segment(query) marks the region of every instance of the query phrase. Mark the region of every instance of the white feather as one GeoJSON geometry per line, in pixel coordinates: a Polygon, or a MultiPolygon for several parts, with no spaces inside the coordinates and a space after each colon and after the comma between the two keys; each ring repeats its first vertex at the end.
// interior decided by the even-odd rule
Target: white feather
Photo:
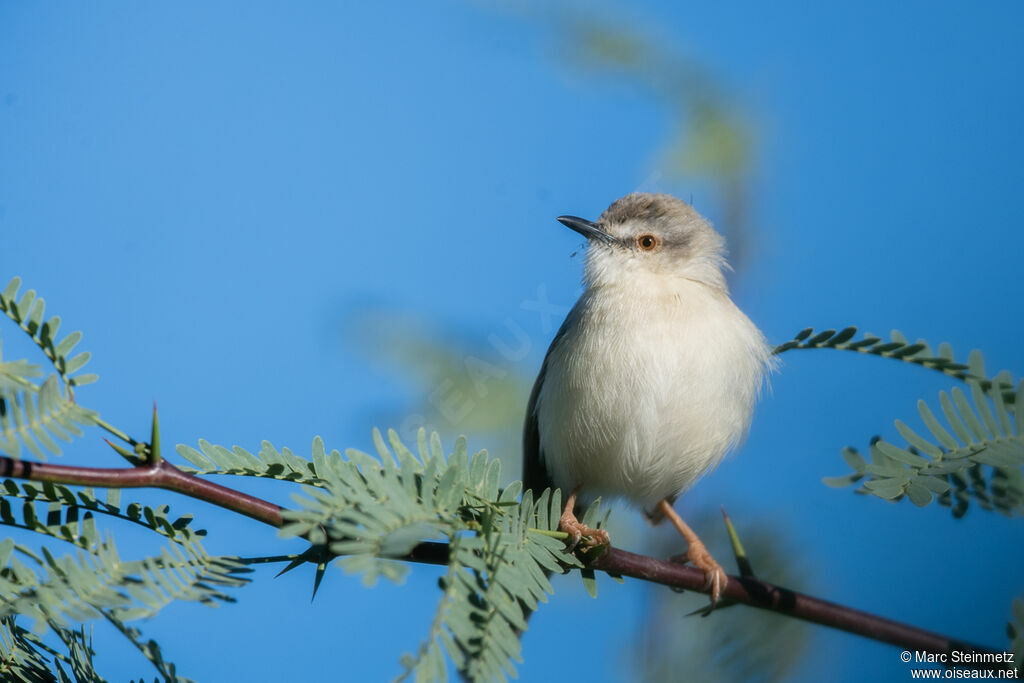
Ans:
{"type": "Polygon", "coordinates": [[[563,334],[551,349],[536,406],[541,451],[554,485],[567,492],[579,486],[582,501],[600,496],[621,497],[650,510],[663,498],[674,497],[715,466],[746,436],[756,398],[774,359],[760,330],[732,303],[721,276],[720,240],[670,273],[648,265],[643,254],[631,255],[593,245],[589,249],[585,291],[569,315],[563,334]]]}

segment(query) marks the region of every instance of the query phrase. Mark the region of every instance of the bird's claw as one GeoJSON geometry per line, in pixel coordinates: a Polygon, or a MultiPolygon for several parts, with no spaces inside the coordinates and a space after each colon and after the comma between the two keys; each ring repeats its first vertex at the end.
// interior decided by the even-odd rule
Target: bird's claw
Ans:
{"type": "Polygon", "coordinates": [[[607,531],[590,527],[579,521],[572,513],[561,515],[559,526],[559,530],[569,535],[570,548],[574,549],[582,543],[584,548],[593,548],[601,545],[610,546],[610,537],[607,531]]]}
{"type": "Polygon", "coordinates": [[[690,545],[686,554],[671,557],[670,561],[682,564],[690,563],[704,572],[705,577],[704,590],[709,592],[710,602],[708,611],[715,608],[729,582],[728,576],[722,567],[713,558],[703,545],[690,545]]]}
{"type": "Polygon", "coordinates": [[[689,547],[686,557],[695,567],[703,571],[705,576],[704,590],[709,591],[712,609],[719,601],[728,584],[728,576],[722,567],[713,558],[703,545],[694,544],[689,547]]]}

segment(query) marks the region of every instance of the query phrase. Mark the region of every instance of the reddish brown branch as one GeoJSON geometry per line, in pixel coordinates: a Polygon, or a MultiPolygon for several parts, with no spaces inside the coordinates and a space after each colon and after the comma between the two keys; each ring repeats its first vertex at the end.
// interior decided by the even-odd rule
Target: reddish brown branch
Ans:
{"type": "MultiPolygon", "coordinates": [[[[987,653],[994,652],[988,649],[902,623],[783,588],[752,577],[730,576],[723,597],[743,604],[784,614],[902,647],[906,650],[950,654],[954,651],[987,653]]],[[[673,587],[706,593],[704,573],[696,568],[612,548],[604,555],[590,563],[593,568],[673,587]]]]}
{"type": "MultiPolygon", "coordinates": [[[[282,508],[272,503],[191,475],[162,460],[158,464],[116,469],[78,467],[22,461],[0,456],[0,476],[54,483],[113,488],[160,488],[174,491],[247,516],[275,527],[283,526],[282,508]]],[[[751,606],[772,611],[898,646],[906,650],[919,650],[950,655],[955,651],[989,653],[994,651],[895,621],[809,596],[750,577],[731,576],[723,597],[751,606]]],[[[685,565],[611,548],[603,555],[589,562],[591,567],[611,573],[697,592],[706,592],[703,572],[685,565]]],[[[405,560],[429,564],[448,564],[448,545],[443,543],[426,542],[417,545],[405,560]]]]}
{"type": "Polygon", "coordinates": [[[0,476],[43,482],[111,488],[159,488],[178,492],[187,496],[208,502],[276,527],[282,526],[281,507],[269,502],[230,488],[205,480],[184,472],[164,460],[154,465],[144,465],[128,468],[98,468],[69,466],[46,463],[37,463],[0,456],[0,476]]]}

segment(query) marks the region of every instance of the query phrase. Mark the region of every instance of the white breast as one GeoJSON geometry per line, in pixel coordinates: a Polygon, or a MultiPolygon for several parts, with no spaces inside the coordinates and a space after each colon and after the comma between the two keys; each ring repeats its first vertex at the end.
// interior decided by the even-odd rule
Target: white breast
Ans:
{"type": "Polygon", "coordinates": [[[668,289],[662,282],[650,287],[595,288],[585,293],[572,311],[566,333],[551,350],[536,408],[541,448],[554,484],[566,492],[580,485],[582,499],[621,496],[650,510],[663,498],[678,494],[715,466],[747,433],[755,400],[769,362],[769,350],[761,333],[722,291],[691,280],[675,280],[668,289]]]}

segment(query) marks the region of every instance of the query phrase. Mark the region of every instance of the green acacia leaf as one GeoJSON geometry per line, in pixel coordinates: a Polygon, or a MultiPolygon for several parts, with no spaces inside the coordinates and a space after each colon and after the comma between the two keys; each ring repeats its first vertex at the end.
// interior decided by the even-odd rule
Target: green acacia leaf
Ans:
{"type": "Polygon", "coordinates": [[[857,332],[857,327],[846,327],[833,336],[828,342],[828,346],[833,347],[837,346],[846,342],[855,336],[857,332]]]}
{"type": "Polygon", "coordinates": [[[59,358],[66,357],[77,344],[81,341],[83,334],[79,331],[74,331],[66,336],[54,349],[55,356],[59,358]]]}
{"type": "Polygon", "coordinates": [[[873,494],[881,498],[889,500],[897,498],[905,493],[905,482],[901,482],[884,479],[868,481],[864,483],[864,488],[873,494]]]}
{"type": "Polygon", "coordinates": [[[981,442],[987,440],[988,436],[984,429],[975,412],[967,400],[965,394],[958,387],[954,387],[951,392],[954,403],[960,415],[968,427],[971,433],[977,441],[981,442]]]}
{"type": "MultiPolygon", "coordinates": [[[[984,439],[1001,437],[1001,431],[994,414],[989,406],[987,397],[977,382],[973,381],[969,383],[973,403],[977,408],[982,421],[989,432],[984,439]]],[[[1001,396],[1001,391],[996,391],[992,393],[1001,396]]]]}
{"type": "Polygon", "coordinates": [[[865,472],[867,465],[867,463],[861,454],[855,449],[847,447],[842,450],[842,456],[846,463],[856,472],[861,474],[865,472]]]}
{"type": "Polygon", "coordinates": [[[956,411],[953,402],[945,392],[940,392],[940,404],[944,415],[951,428],[961,442],[966,445],[971,445],[974,441],[970,432],[956,411]]]}
{"type": "Polygon", "coordinates": [[[820,332],[807,340],[806,345],[809,346],[819,346],[831,338],[836,334],[836,330],[831,329],[820,332]]]}
{"type": "Polygon", "coordinates": [[[904,423],[896,419],[895,424],[897,430],[910,445],[925,453],[933,458],[941,458],[943,454],[942,449],[928,441],[920,436],[904,423]]]}
{"type": "Polygon", "coordinates": [[[802,341],[808,338],[813,333],[814,329],[809,327],[800,331],[794,338],[797,341],[802,341]]]}
{"type": "Polygon", "coordinates": [[[933,495],[929,489],[916,481],[911,481],[906,488],[906,492],[909,499],[918,507],[924,507],[932,501],[933,495]]]}
{"type": "Polygon", "coordinates": [[[906,450],[884,441],[879,440],[876,445],[879,450],[886,456],[901,463],[909,465],[916,468],[924,467],[930,464],[929,460],[906,450]]]}
{"type": "Polygon", "coordinates": [[[862,479],[864,477],[860,474],[852,474],[833,477],[823,477],[822,480],[825,485],[835,488],[840,488],[848,486],[862,479]]]}

